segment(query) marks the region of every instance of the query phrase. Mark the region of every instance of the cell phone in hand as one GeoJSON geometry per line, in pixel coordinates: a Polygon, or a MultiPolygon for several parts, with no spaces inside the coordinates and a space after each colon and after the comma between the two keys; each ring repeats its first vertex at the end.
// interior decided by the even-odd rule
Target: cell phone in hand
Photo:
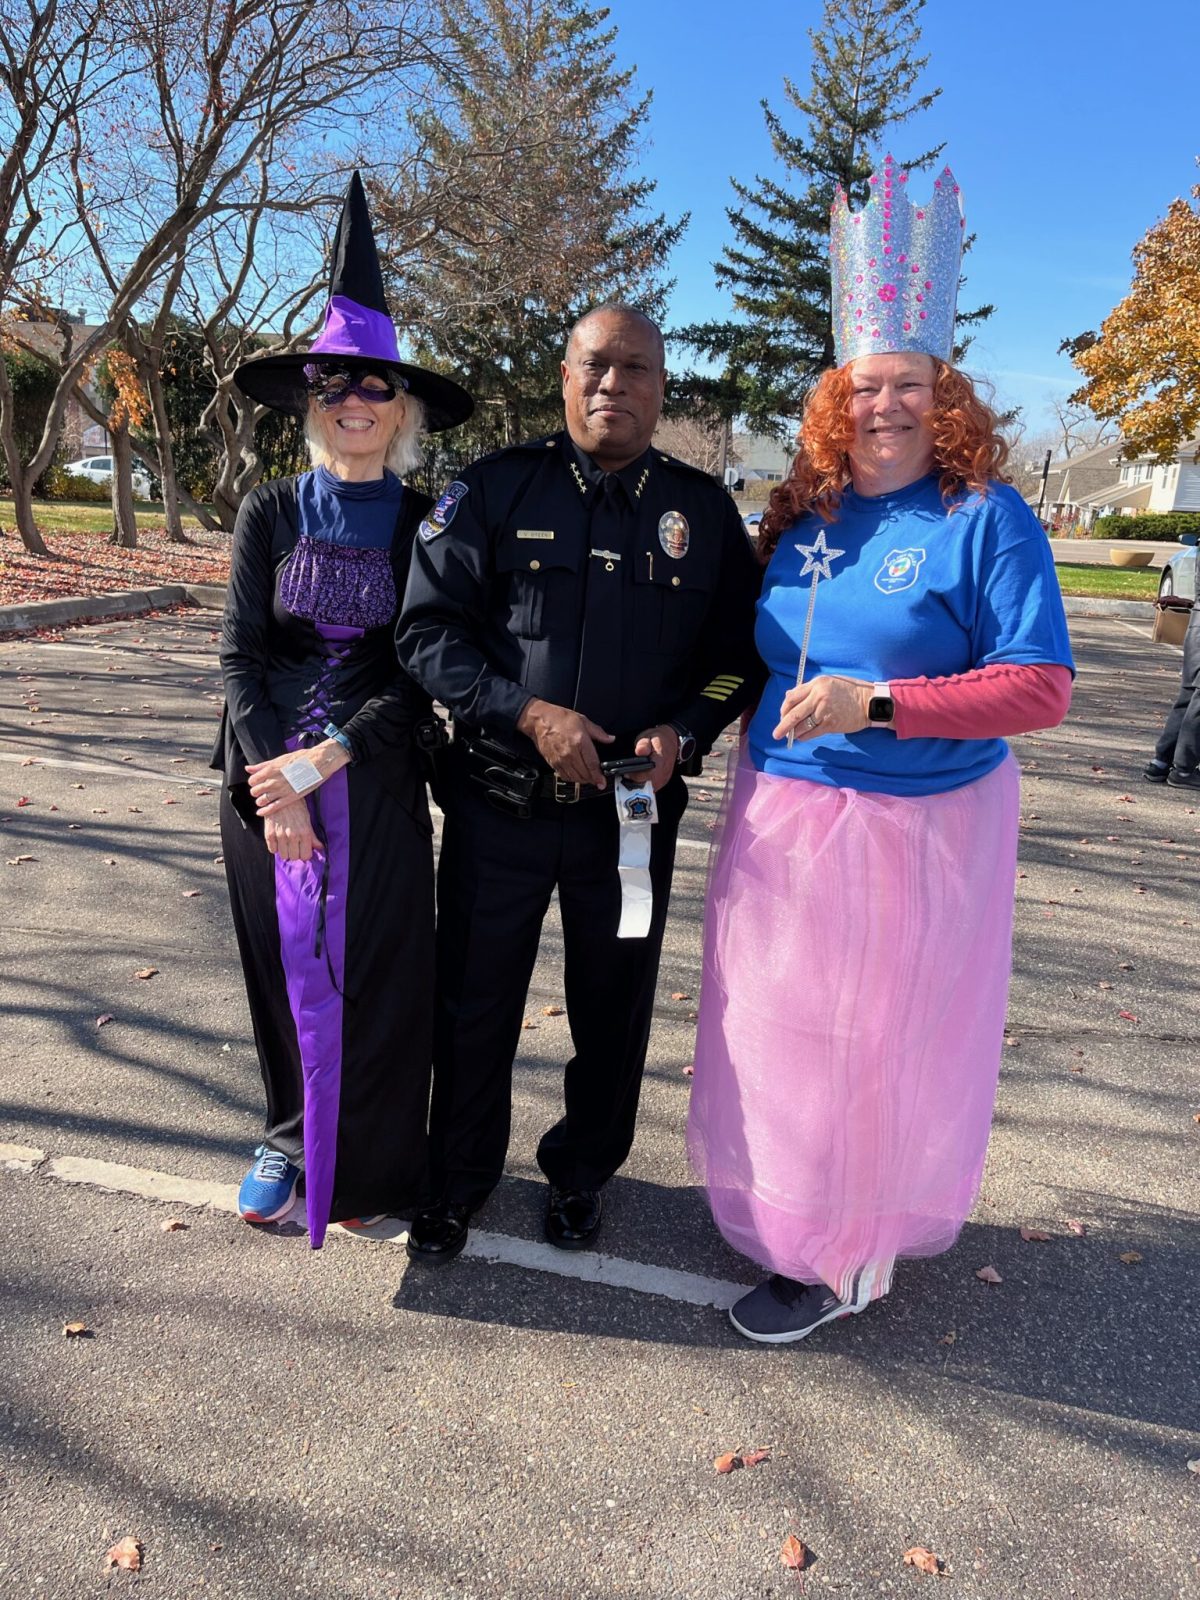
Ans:
{"type": "Polygon", "coordinates": [[[606,776],[624,778],[637,776],[652,770],[654,765],[653,757],[636,755],[627,757],[602,760],[600,764],[601,770],[606,776]]]}

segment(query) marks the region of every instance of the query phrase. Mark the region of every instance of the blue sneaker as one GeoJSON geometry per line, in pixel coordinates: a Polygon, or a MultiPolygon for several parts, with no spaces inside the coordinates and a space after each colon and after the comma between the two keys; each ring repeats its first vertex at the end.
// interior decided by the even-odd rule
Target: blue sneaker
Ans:
{"type": "Polygon", "coordinates": [[[735,1304],[728,1313],[733,1327],[747,1338],[761,1343],[788,1343],[804,1339],[825,1323],[857,1313],[863,1307],[850,1302],[842,1302],[825,1284],[805,1285],[778,1274],[773,1274],[735,1304]]]}
{"type": "Polygon", "coordinates": [[[290,1210],[294,1202],[301,1173],[285,1156],[264,1146],[259,1146],[255,1152],[255,1163],[241,1184],[238,1197],[238,1212],[248,1222],[269,1223],[278,1220],[290,1210]]]}

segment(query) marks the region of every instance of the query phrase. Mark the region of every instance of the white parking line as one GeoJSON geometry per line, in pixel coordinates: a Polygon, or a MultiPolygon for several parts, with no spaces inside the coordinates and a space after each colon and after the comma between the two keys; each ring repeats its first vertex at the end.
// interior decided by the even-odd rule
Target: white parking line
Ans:
{"type": "MultiPolygon", "coordinates": [[[[690,1305],[728,1309],[750,1286],[592,1252],[563,1252],[546,1243],[473,1229],[462,1256],[491,1264],[505,1265],[654,1296],[690,1305]]],[[[0,1168],[112,1193],[183,1206],[203,1207],[230,1214],[238,1212],[236,1187],[89,1158],[72,1156],[49,1157],[40,1149],[0,1143],[0,1168]]],[[[333,1237],[404,1245],[408,1234],[401,1219],[389,1219],[374,1230],[335,1229],[333,1237]]],[[[304,1228],[303,1207],[298,1207],[284,1220],[304,1228]]]]}

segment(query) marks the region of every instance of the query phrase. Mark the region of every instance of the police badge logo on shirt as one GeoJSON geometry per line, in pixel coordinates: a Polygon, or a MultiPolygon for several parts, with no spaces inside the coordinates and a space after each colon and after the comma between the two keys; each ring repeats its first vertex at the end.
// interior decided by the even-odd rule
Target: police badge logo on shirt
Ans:
{"type": "Polygon", "coordinates": [[[658,529],[659,542],[665,553],[673,559],[680,559],[686,554],[690,540],[690,531],[687,519],[680,511],[666,511],[659,520],[658,529]]]}
{"type": "Polygon", "coordinates": [[[921,565],[926,557],[926,551],[919,547],[888,551],[880,570],[874,576],[874,585],[881,593],[888,594],[900,592],[911,588],[916,582],[921,565]]]}
{"type": "Polygon", "coordinates": [[[460,501],[468,492],[468,486],[460,481],[455,481],[448,486],[425,520],[419,525],[418,535],[425,543],[430,541],[446,530],[455,515],[460,501]]]}

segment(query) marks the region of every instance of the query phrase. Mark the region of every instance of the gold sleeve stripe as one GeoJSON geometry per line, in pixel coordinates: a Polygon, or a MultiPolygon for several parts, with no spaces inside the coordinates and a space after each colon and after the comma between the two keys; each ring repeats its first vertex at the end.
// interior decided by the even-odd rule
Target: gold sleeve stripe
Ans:
{"type": "Polygon", "coordinates": [[[723,702],[729,699],[734,692],[744,682],[743,678],[730,674],[716,676],[701,692],[702,697],[706,697],[718,702],[723,702]]]}

